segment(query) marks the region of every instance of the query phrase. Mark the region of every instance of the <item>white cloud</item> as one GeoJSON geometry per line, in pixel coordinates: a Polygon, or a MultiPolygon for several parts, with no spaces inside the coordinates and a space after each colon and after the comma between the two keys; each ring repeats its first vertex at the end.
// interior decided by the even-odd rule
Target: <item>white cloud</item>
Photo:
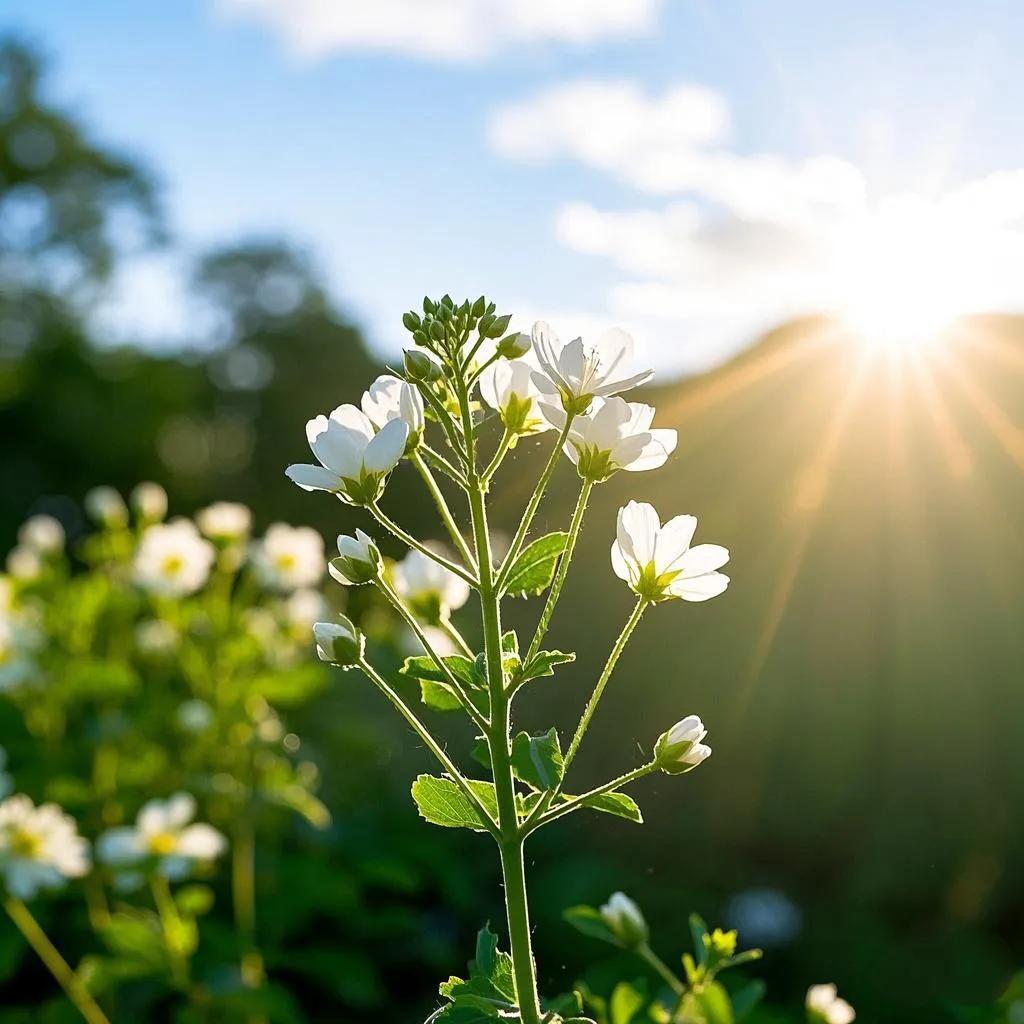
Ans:
{"type": "Polygon", "coordinates": [[[1024,281],[1016,270],[1024,263],[1024,170],[997,172],[936,197],[905,193],[872,201],[859,168],[830,154],[796,160],[770,154],[744,155],[732,149],[729,107],[722,95],[698,86],[681,84],[656,97],[634,82],[585,80],[559,86],[498,111],[490,122],[489,141],[498,153],[528,162],[571,160],[603,171],[630,187],[673,200],[650,208],[601,209],[582,201],[564,203],[555,216],[555,236],[568,248],[609,261],[624,276],[607,294],[604,314],[631,323],[640,322],[661,339],[660,362],[677,370],[707,366],[786,318],[804,313],[836,311],[887,330],[917,329],[966,312],[1024,308],[1024,281]]]}
{"type": "Polygon", "coordinates": [[[549,41],[583,45],[609,37],[633,36],[649,33],[656,25],[664,0],[216,0],[217,10],[224,15],[256,21],[278,32],[292,51],[305,58],[317,59],[339,51],[376,50],[450,60],[472,60],[490,55],[502,47],[549,41]]]}

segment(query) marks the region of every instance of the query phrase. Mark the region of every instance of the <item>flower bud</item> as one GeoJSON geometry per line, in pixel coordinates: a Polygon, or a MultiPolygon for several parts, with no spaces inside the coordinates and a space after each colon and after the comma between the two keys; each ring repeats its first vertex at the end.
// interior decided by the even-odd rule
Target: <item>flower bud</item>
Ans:
{"type": "Polygon", "coordinates": [[[606,925],[614,935],[617,942],[625,948],[630,949],[644,945],[648,941],[649,933],[647,924],[640,909],[634,901],[621,892],[616,892],[599,910],[606,925]]]}
{"type": "Polygon", "coordinates": [[[429,297],[425,296],[423,300],[422,307],[425,314],[432,315],[436,312],[437,306],[429,297]]]}
{"type": "Polygon", "coordinates": [[[445,336],[445,332],[443,324],[438,320],[434,320],[429,324],[428,332],[431,339],[438,342],[443,341],[445,336]]]}
{"type": "Polygon", "coordinates": [[[493,318],[487,330],[487,336],[493,339],[501,338],[507,331],[512,318],[512,314],[506,314],[499,317],[493,318]]]}
{"type": "Polygon", "coordinates": [[[372,538],[362,531],[357,529],[355,537],[343,535],[338,537],[339,556],[330,560],[328,569],[331,576],[344,585],[358,585],[370,582],[378,578],[382,567],[382,561],[380,553],[372,538]]]}
{"type": "Polygon", "coordinates": [[[132,507],[141,520],[146,524],[159,522],[163,520],[166,515],[168,506],[168,496],[163,487],[156,483],[147,481],[139,484],[131,491],[130,499],[132,507]]]}
{"type": "Polygon", "coordinates": [[[499,355],[507,359],[515,359],[526,355],[532,347],[532,340],[529,334],[518,332],[506,336],[497,344],[497,351],[499,355]]]}
{"type": "Polygon", "coordinates": [[[404,350],[403,358],[406,375],[410,380],[431,383],[437,381],[442,375],[442,370],[438,363],[426,353],[415,349],[404,350]]]}
{"type": "Polygon", "coordinates": [[[41,555],[55,555],[63,549],[65,541],[65,531],[59,520],[49,514],[37,514],[32,516],[24,522],[18,532],[18,540],[20,544],[41,555]]]}
{"type": "Polygon", "coordinates": [[[421,325],[421,319],[415,312],[410,311],[403,314],[402,321],[408,331],[413,332],[419,329],[421,325]]]}
{"type": "Polygon", "coordinates": [[[485,296],[481,295],[472,305],[470,312],[474,318],[480,318],[486,311],[487,304],[485,296]]]}
{"type": "Polygon", "coordinates": [[[669,774],[681,774],[689,771],[704,761],[712,752],[710,747],[702,742],[708,732],[698,716],[691,715],[678,722],[667,732],[660,737],[655,748],[655,758],[659,768],[669,774]]]}
{"type": "Polygon", "coordinates": [[[362,659],[364,644],[363,634],[346,618],[340,615],[338,622],[316,622],[313,627],[318,657],[323,661],[347,668],[355,666],[362,659]]]}
{"type": "Polygon", "coordinates": [[[109,528],[126,526],[128,522],[128,510],[121,495],[113,488],[108,486],[99,486],[90,490],[85,496],[84,503],[87,513],[99,524],[109,528]]]}

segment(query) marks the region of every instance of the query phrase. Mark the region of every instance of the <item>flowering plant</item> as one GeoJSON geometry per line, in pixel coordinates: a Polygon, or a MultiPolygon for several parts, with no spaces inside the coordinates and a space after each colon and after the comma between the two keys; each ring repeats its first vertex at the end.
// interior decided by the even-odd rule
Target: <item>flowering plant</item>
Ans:
{"type": "Polygon", "coordinates": [[[435,1024],[500,1020],[553,1024],[586,1021],[579,993],[548,996],[537,989],[523,849],[532,834],[568,815],[587,810],[640,822],[641,810],[625,788],[655,770],[679,775],[700,765],[711,754],[702,720],[691,714],[653,740],[651,758],[587,792],[571,792],[568,775],[628,640],[650,607],[673,600],[704,601],[723,593],[730,581],[720,571],[729,553],[718,545],[692,545],[697,520],[681,515],[662,525],[653,507],[632,502],[620,511],[612,551],[612,569],[635,594],[636,605],[612,647],[566,747],[556,727],[532,733],[513,728],[513,704],[520,692],[575,660],[573,654],[544,646],[594,488],[619,471],[651,471],[664,463],[676,446],[675,431],[653,428],[654,409],[617,397],[652,376],[632,369],[633,339],[617,329],[590,343],[578,338],[564,345],[547,324],[537,323],[530,336],[509,332],[510,319],[484,298],[456,304],[447,296],[403,317],[415,345],[405,355],[403,376],[382,376],[356,405],[344,405],[310,420],[305,433],[318,464],[288,466],[287,476],[306,490],[325,491],[365,512],[411,551],[397,570],[387,571],[374,538],[363,532],[340,538],[330,574],[344,586],[375,585],[403,620],[421,647],[403,663],[401,675],[419,684],[423,710],[416,709],[370,660],[365,636],[344,617],[314,626],[321,659],[363,673],[398,711],[436,759],[441,773],[419,775],[411,789],[421,817],[435,825],[486,833],[495,842],[503,873],[509,953],[499,952],[496,937],[485,928],[467,979],[452,978],[441,986],[442,1004],[430,1018],[435,1024]],[[489,520],[488,493],[506,455],[524,435],[553,433],[550,453],[505,554],[499,558],[489,520]],[[404,459],[422,478],[453,550],[412,537],[380,504],[389,476],[404,459]],[[533,536],[534,519],[563,452],[581,479],[579,498],[567,530],[533,536]],[[466,750],[485,773],[470,774],[438,741],[424,713],[460,713],[471,728],[466,750]],[[503,626],[502,605],[507,598],[546,595],[535,630],[527,643],[503,626]],[[451,612],[466,603],[476,593],[481,644],[475,645],[452,623],[451,612]],[[464,497],[466,534],[445,495],[451,483],[464,497]]]}

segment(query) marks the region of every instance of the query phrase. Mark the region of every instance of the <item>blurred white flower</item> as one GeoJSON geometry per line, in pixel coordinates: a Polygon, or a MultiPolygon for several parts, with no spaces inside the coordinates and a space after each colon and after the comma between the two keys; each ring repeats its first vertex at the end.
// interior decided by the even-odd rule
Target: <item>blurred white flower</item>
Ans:
{"type": "Polygon", "coordinates": [[[321,579],[324,569],[324,545],[322,537],[316,530],[304,526],[296,527],[283,523],[274,523],[269,527],[261,540],[254,543],[251,557],[253,567],[260,582],[269,589],[288,591],[313,585],[321,579]]]}
{"type": "Polygon", "coordinates": [[[81,877],[89,870],[88,842],[78,834],[76,822],[53,803],[36,807],[29,797],[21,794],[9,797],[0,804],[0,873],[10,894],[22,900],[32,899],[40,889],[58,889],[63,887],[67,879],[81,877]]]}
{"type": "Polygon", "coordinates": [[[12,609],[14,600],[14,588],[10,578],[0,574],[0,617],[7,613],[12,609]]]}
{"type": "Polygon", "coordinates": [[[99,836],[96,845],[97,859],[115,868],[137,866],[153,859],[157,871],[170,880],[181,880],[190,874],[196,862],[214,860],[228,848],[226,838],[209,824],[192,822],[196,812],[195,799],[187,793],[177,793],[165,800],[151,800],[142,807],[134,825],[111,829],[99,836]]]}
{"type": "Polygon", "coordinates": [[[18,532],[18,538],[19,544],[41,555],[48,555],[55,554],[63,550],[65,542],[65,532],[61,522],[51,515],[43,514],[38,514],[32,516],[24,522],[18,532]]]}
{"type": "Polygon", "coordinates": [[[318,622],[314,624],[313,629],[318,657],[323,661],[345,667],[350,667],[358,662],[362,655],[364,641],[362,635],[352,622],[343,616],[339,616],[339,622],[318,622]]]}
{"type": "MultiPolygon", "coordinates": [[[[456,645],[447,632],[439,627],[427,624],[420,627],[423,634],[432,651],[439,656],[444,657],[454,654],[460,653],[456,645]]],[[[426,649],[412,629],[406,626],[400,634],[399,650],[406,656],[420,656],[426,653],[426,649]]]]}
{"type": "Polygon", "coordinates": [[[621,945],[627,948],[632,948],[646,943],[649,937],[648,926],[638,905],[623,892],[615,892],[607,902],[599,908],[603,920],[621,945]]]}
{"type": "Polygon", "coordinates": [[[426,618],[430,619],[463,606],[470,596],[470,587],[468,583],[420,551],[412,550],[394,567],[393,576],[395,590],[426,618]]]}
{"type": "Polygon", "coordinates": [[[212,545],[202,538],[191,519],[177,518],[165,524],[152,525],[145,530],[134,560],[133,576],[139,586],[158,595],[175,597],[194,593],[205,584],[215,559],[215,551],[212,545]]]}
{"type": "Polygon", "coordinates": [[[136,647],[140,653],[152,656],[162,656],[173,652],[177,647],[180,641],[179,631],[168,621],[161,619],[151,619],[140,622],[135,628],[134,635],[136,647]]]}
{"type": "Polygon", "coordinates": [[[856,1018],[856,1014],[852,1006],[839,996],[836,985],[830,983],[811,986],[807,992],[806,1005],[809,1020],[815,1024],[851,1024],[856,1018]]]}
{"type": "Polygon", "coordinates": [[[393,419],[376,432],[370,419],[359,409],[352,405],[341,405],[328,416],[320,415],[307,422],[306,431],[309,444],[320,465],[296,464],[288,467],[285,474],[304,490],[323,490],[334,493],[353,504],[368,504],[379,497],[388,473],[399,463],[405,450],[409,429],[403,419],[393,419]]]}
{"type": "Polygon", "coordinates": [[[128,510],[122,497],[118,491],[111,487],[103,485],[94,488],[87,492],[84,499],[84,506],[90,517],[100,524],[106,527],[121,527],[127,525],[128,519],[128,510]]]}
{"type": "Polygon", "coordinates": [[[38,578],[43,568],[42,559],[36,549],[19,544],[8,553],[6,564],[7,571],[11,578],[24,582],[29,582],[38,578]]]}
{"type": "Polygon", "coordinates": [[[218,501],[204,508],[197,513],[195,518],[200,531],[211,540],[227,542],[241,540],[250,533],[252,516],[251,511],[245,504],[226,501],[218,501]]]}
{"type": "Polygon", "coordinates": [[[718,545],[706,544],[689,547],[698,523],[696,517],[687,515],[674,517],[662,526],[655,509],[650,504],[631,501],[618,512],[616,539],[611,548],[612,565],[617,576],[626,582],[640,596],[653,602],[677,597],[689,601],[704,601],[722,593],[729,584],[729,577],[716,571],[730,560],[728,550],[718,545]]]}
{"type": "Polygon", "coordinates": [[[622,329],[614,328],[602,333],[594,343],[588,345],[579,337],[563,345],[547,322],[537,321],[532,330],[534,351],[542,370],[533,376],[538,388],[546,394],[559,397],[566,412],[585,412],[593,397],[608,397],[647,382],[654,374],[650,369],[628,376],[623,375],[633,356],[634,343],[632,337],[622,329]]]}
{"type": "Polygon", "coordinates": [[[662,735],[656,744],[655,755],[659,768],[670,774],[680,774],[686,772],[699,765],[711,755],[712,749],[701,741],[708,735],[701,719],[695,715],[689,715],[672,726],[670,730],[662,735]]]}
{"type": "MultiPolygon", "coordinates": [[[[581,477],[597,481],[605,480],[619,469],[636,472],[654,469],[663,465],[678,443],[675,429],[651,429],[655,408],[641,403],[629,403],[618,397],[607,399],[595,398],[589,410],[574,417],[564,449],[567,456],[576,465],[581,477]]],[[[554,426],[563,429],[567,416],[561,408],[543,402],[541,409],[554,426]]]]}
{"type": "Polygon", "coordinates": [[[408,431],[406,450],[414,448],[419,442],[425,428],[425,417],[423,399],[417,387],[392,375],[380,375],[362,396],[360,408],[378,430],[395,420],[400,420],[406,424],[408,431]]]}
{"type": "Polygon", "coordinates": [[[542,393],[532,378],[538,367],[529,359],[514,359],[507,361],[498,361],[483,371],[479,383],[481,396],[486,404],[497,411],[505,427],[511,432],[524,435],[543,432],[551,429],[552,425],[542,413],[538,402],[542,393]]]}
{"type": "Polygon", "coordinates": [[[208,703],[199,699],[190,699],[178,706],[176,713],[176,719],[179,726],[187,732],[198,733],[205,731],[214,722],[214,712],[208,703]]]}
{"type": "Polygon", "coordinates": [[[148,523],[154,523],[162,521],[166,515],[168,507],[168,497],[164,487],[154,482],[146,481],[138,484],[131,493],[130,500],[132,507],[143,522],[148,523]]]}
{"type": "Polygon", "coordinates": [[[338,557],[331,559],[328,565],[328,571],[333,578],[343,585],[360,585],[376,579],[380,574],[382,563],[380,553],[373,539],[361,529],[357,529],[355,537],[344,535],[338,537],[338,557]]]}
{"type": "Polygon", "coordinates": [[[272,648],[279,632],[278,622],[274,614],[269,608],[256,606],[244,610],[242,617],[247,633],[268,649],[272,648]]]}
{"type": "Polygon", "coordinates": [[[303,588],[295,591],[288,598],[285,603],[285,615],[289,625],[305,632],[317,621],[323,618],[327,610],[327,604],[323,596],[319,591],[309,588],[303,588]]]}

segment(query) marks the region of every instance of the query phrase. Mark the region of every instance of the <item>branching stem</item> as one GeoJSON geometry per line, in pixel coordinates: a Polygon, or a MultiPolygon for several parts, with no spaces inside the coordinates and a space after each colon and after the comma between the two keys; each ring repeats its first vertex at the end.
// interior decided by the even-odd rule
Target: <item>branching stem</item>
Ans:
{"type": "Polygon", "coordinates": [[[465,569],[410,535],[384,513],[376,502],[366,505],[374,518],[397,538],[409,547],[425,555],[468,583],[475,588],[479,585],[477,579],[465,569]]]}

